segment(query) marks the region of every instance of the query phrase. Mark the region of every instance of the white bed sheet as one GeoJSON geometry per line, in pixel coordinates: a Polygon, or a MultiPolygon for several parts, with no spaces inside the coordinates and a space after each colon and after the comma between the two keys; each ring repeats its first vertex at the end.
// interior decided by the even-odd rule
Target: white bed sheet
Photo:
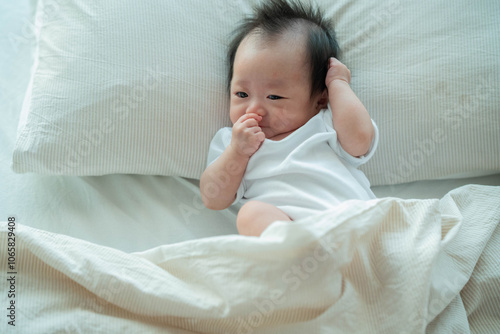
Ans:
{"type": "MultiPolygon", "coordinates": [[[[0,3],[0,109],[2,117],[0,124],[0,220],[5,220],[9,216],[15,216],[20,223],[50,231],[64,234],[126,251],[140,251],[164,244],[217,235],[236,233],[235,222],[237,207],[220,212],[211,211],[203,207],[198,191],[198,181],[172,177],[129,175],[109,175],[97,177],[45,176],[33,174],[14,174],[10,168],[18,121],[33,62],[35,24],[29,0],[0,3]]],[[[440,198],[450,190],[465,184],[500,185],[500,174],[476,178],[423,181],[399,185],[374,187],[375,194],[379,197],[392,196],[404,198],[440,198]]]]}

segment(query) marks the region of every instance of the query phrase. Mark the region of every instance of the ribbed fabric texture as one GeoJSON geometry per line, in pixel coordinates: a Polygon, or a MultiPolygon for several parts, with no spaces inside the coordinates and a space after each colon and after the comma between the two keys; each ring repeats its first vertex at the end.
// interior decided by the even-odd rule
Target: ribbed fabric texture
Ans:
{"type": "MultiPolygon", "coordinates": [[[[45,20],[39,32],[37,63],[19,127],[18,138],[13,157],[13,169],[18,173],[31,172],[68,175],[96,175],[118,173],[173,175],[198,178],[204,169],[210,140],[219,128],[229,125],[225,59],[226,47],[237,22],[251,11],[251,6],[259,1],[186,0],[181,3],[170,1],[70,1],[40,0],[39,13],[45,20]]],[[[380,146],[374,158],[362,168],[373,185],[393,184],[425,179],[482,175],[500,171],[500,99],[499,90],[500,66],[499,11],[497,0],[483,1],[479,4],[469,1],[433,1],[426,3],[386,0],[382,1],[318,0],[317,2],[334,21],[342,53],[341,59],[352,71],[352,87],[365,105],[380,129],[380,146]]]]}
{"type": "MultiPolygon", "coordinates": [[[[16,224],[15,298],[2,294],[3,306],[15,299],[16,311],[16,329],[21,333],[255,333],[469,333],[496,333],[499,327],[500,263],[498,252],[500,245],[500,187],[470,186],[456,189],[440,200],[405,200],[390,198],[368,201],[349,201],[328,212],[293,224],[275,222],[259,239],[232,235],[200,239],[158,247],[139,253],[130,254],[69,237],[31,228],[16,224]]],[[[0,224],[0,267],[7,268],[8,231],[6,222],[0,224]]],[[[11,329],[5,318],[0,324],[2,333],[11,329]]],[[[7,273],[4,269],[1,275],[4,287],[7,273]]]]}
{"type": "Polygon", "coordinates": [[[25,107],[26,119],[20,126],[13,167],[18,172],[34,172],[46,174],[95,175],[118,173],[173,175],[199,177],[206,163],[206,154],[211,138],[220,127],[229,125],[224,56],[228,32],[235,26],[237,18],[213,11],[211,2],[187,1],[180,4],[162,1],[143,3],[131,1],[104,4],[97,1],[69,1],[62,5],[50,0],[40,2],[39,13],[45,13],[45,9],[57,4],[57,12],[43,16],[43,23],[38,38],[37,65],[25,107]]]}

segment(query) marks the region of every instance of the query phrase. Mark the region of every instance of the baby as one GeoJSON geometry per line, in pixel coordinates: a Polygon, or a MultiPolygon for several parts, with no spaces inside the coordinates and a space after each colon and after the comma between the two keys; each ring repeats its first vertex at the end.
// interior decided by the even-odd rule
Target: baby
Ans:
{"type": "Polygon", "coordinates": [[[228,57],[229,62],[230,118],[234,127],[220,129],[211,142],[208,158],[208,165],[200,180],[201,195],[206,208],[222,210],[239,201],[243,204],[237,216],[237,227],[240,234],[258,237],[274,221],[292,221],[328,209],[348,199],[368,200],[375,197],[365,176],[357,167],[367,161],[374,153],[378,140],[378,130],[362,103],[350,88],[350,72],[337,58],[338,46],[332,29],[319,10],[281,1],[267,1],[257,10],[254,17],[244,21],[230,46],[228,57]]]}

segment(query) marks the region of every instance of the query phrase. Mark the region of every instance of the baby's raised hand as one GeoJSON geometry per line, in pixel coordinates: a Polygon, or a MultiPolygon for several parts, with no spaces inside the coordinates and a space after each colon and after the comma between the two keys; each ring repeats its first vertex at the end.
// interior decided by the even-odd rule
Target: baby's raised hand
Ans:
{"type": "Polygon", "coordinates": [[[231,146],[238,154],[250,156],[254,154],[260,147],[265,138],[265,135],[257,123],[263,118],[259,115],[254,113],[249,113],[241,116],[233,126],[232,131],[231,146]]]}
{"type": "Polygon", "coordinates": [[[349,85],[351,78],[351,74],[349,69],[343,64],[338,60],[335,58],[331,57],[329,60],[328,66],[328,70],[325,81],[327,87],[335,80],[342,80],[348,83],[349,85]]]}

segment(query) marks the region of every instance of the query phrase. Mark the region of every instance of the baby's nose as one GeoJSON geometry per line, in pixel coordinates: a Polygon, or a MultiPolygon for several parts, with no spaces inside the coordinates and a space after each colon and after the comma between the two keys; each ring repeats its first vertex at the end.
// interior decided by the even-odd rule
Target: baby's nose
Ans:
{"type": "Polygon", "coordinates": [[[248,107],[246,111],[247,115],[249,113],[254,113],[259,115],[263,117],[266,113],[265,108],[263,108],[261,104],[255,103],[254,103],[248,107]]]}

